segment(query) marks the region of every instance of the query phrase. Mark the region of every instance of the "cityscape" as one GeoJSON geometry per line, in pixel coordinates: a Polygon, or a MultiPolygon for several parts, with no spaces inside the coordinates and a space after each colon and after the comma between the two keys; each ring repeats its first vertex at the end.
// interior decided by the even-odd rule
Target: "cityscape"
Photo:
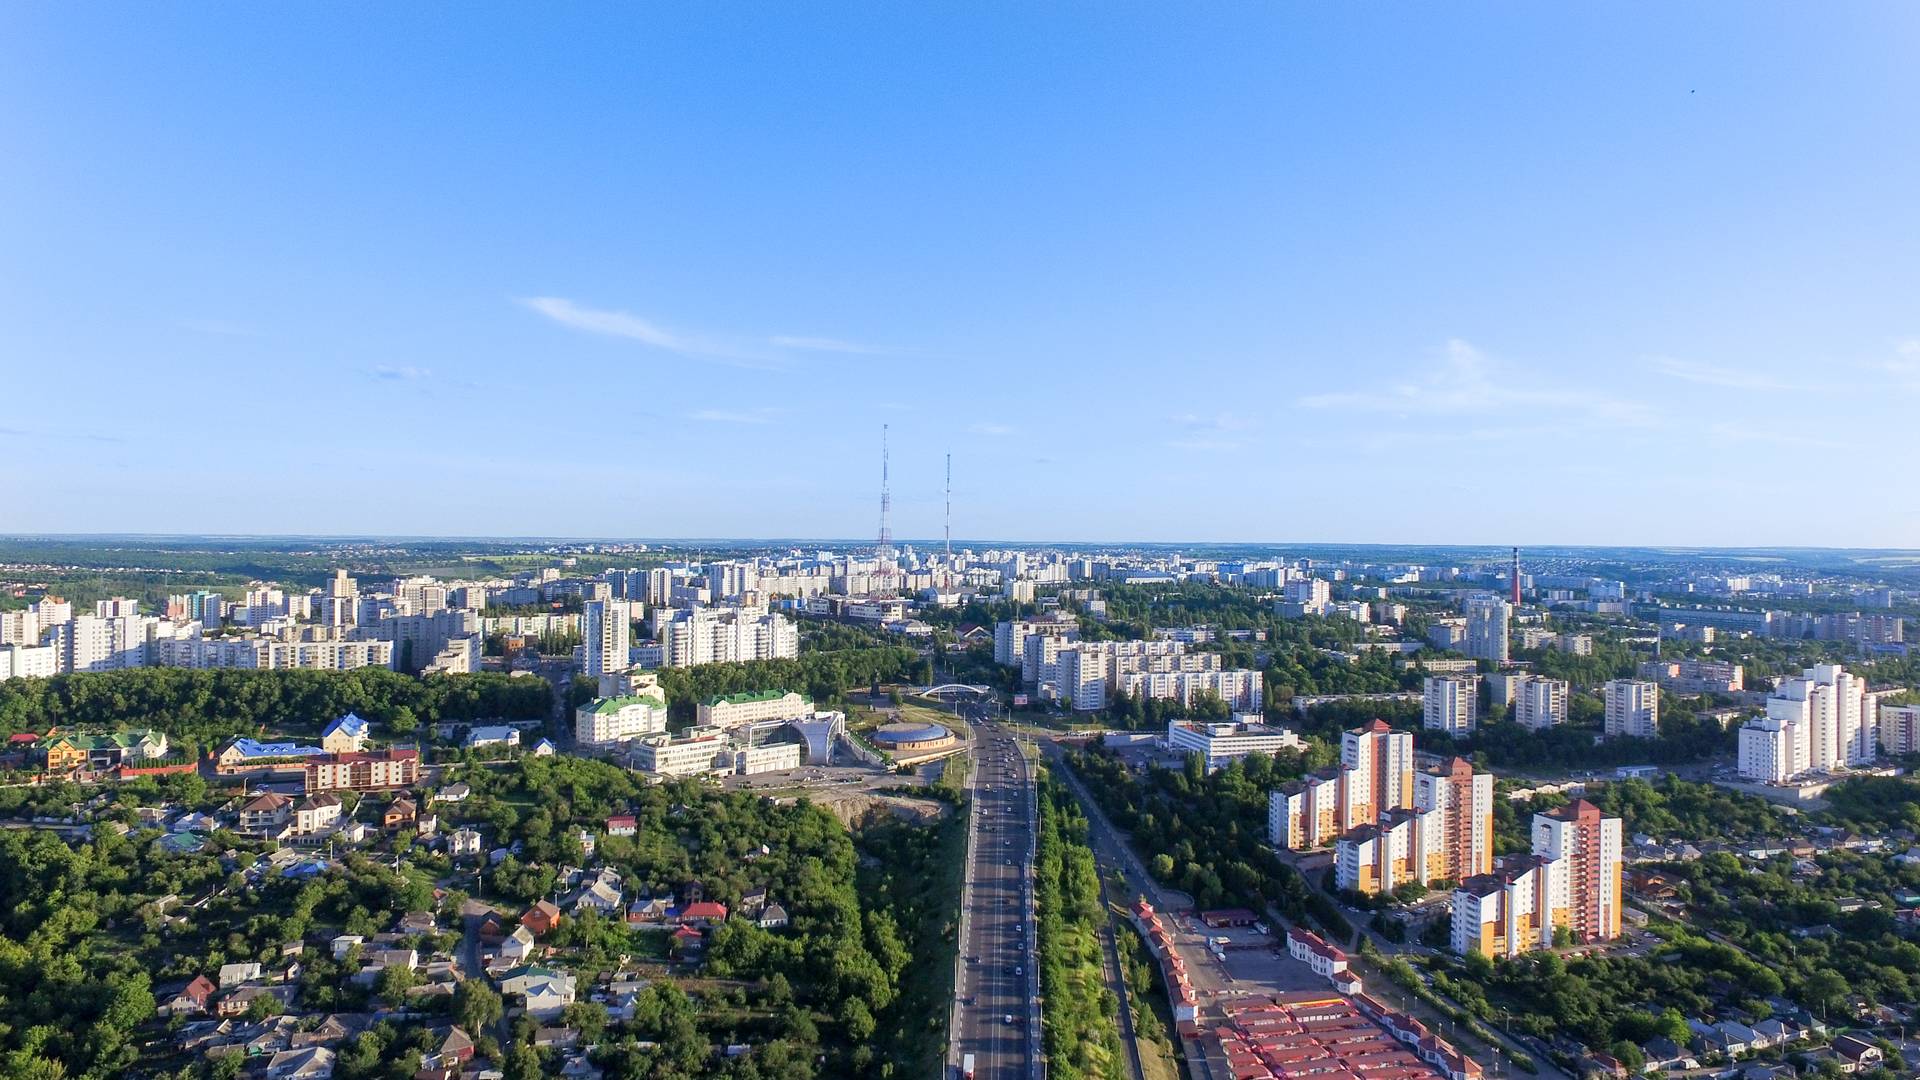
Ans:
{"type": "Polygon", "coordinates": [[[1870,555],[1555,549],[1181,551],[895,541],[883,523],[877,542],[813,544],[540,541],[307,541],[22,537],[0,541],[0,710],[12,1008],[28,1027],[7,1068],[164,1076],[802,1076],[889,1075],[1164,1077],[1708,1075],[1903,1071],[1920,957],[1920,674],[1905,635],[1920,606],[1920,572],[1870,555]]]}
{"type": "Polygon", "coordinates": [[[0,4],[0,932],[0,1080],[1920,1080],[1920,199],[1920,6],[1883,1],[1570,5],[631,2],[403,4],[0,4]]]}

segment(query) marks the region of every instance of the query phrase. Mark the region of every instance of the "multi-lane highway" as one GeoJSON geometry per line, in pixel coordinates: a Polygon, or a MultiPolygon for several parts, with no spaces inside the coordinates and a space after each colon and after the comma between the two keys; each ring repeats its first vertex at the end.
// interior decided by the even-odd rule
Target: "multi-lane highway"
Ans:
{"type": "Polygon", "coordinates": [[[973,727],[974,757],[966,887],[962,898],[961,957],[957,969],[956,1003],[949,1062],[955,1076],[962,1076],[962,1065],[971,1054],[975,1080],[1036,1080],[1040,1076],[1039,1019],[1031,875],[1035,841],[1032,769],[1013,735],[989,723],[973,727]]]}

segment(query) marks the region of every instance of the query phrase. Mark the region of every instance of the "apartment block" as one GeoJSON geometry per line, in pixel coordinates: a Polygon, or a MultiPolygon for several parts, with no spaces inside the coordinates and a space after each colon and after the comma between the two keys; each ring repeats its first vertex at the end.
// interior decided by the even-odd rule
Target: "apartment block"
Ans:
{"type": "Polygon", "coordinates": [[[1656,660],[1642,662],[1637,670],[1640,679],[1656,682],[1663,688],[1676,693],[1710,693],[1732,694],[1744,690],[1744,674],[1742,664],[1708,660],[1688,659],[1675,661],[1656,660]]]}
{"type": "Polygon", "coordinates": [[[1658,736],[1659,688],[1656,683],[1641,680],[1615,679],[1603,684],[1605,737],[1653,738],[1658,736]]]}
{"type": "Polygon", "coordinates": [[[1568,699],[1570,687],[1568,681],[1527,674],[1517,679],[1512,688],[1515,721],[1522,727],[1535,731],[1565,723],[1568,715],[1568,699]]]}
{"type": "Polygon", "coordinates": [[[1478,677],[1470,675],[1426,676],[1423,686],[1423,725],[1426,729],[1440,731],[1450,735],[1470,735],[1477,727],[1478,699],[1478,677]]]}
{"type": "Polygon", "coordinates": [[[1495,870],[1463,880],[1453,894],[1452,948],[1462,954],[1477,952],[1499,960],[1552,945],[1556,931],[1564,929],[1577,944],[1618,938],[1622,920],[1622,823],[1583,799],[1533,818],[1531,854],[1504,859],[1495,870]]]}

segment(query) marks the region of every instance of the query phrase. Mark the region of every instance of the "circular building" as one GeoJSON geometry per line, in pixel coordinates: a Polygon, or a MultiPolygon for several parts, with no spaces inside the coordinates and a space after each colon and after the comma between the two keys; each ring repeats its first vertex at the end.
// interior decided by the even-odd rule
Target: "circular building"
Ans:
{"type": "Polygon", "coordinates": [[[956,741],[952,732],[941,724],[901,722],[881,726],[871,733],[872,741],[882,749],[897,755],[914,755],[946,749],[956,741]]]}

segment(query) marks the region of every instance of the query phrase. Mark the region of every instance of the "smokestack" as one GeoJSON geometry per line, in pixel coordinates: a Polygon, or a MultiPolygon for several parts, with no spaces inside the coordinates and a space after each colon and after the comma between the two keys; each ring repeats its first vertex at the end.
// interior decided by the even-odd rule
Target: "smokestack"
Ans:
{"type": "Polygon", "coordinates": [[[1516,545],[1512,550],[1511,589],[1511,602],[1517,608],[1521,603],[1521,588],[1519,550],[1516,545]]]}

